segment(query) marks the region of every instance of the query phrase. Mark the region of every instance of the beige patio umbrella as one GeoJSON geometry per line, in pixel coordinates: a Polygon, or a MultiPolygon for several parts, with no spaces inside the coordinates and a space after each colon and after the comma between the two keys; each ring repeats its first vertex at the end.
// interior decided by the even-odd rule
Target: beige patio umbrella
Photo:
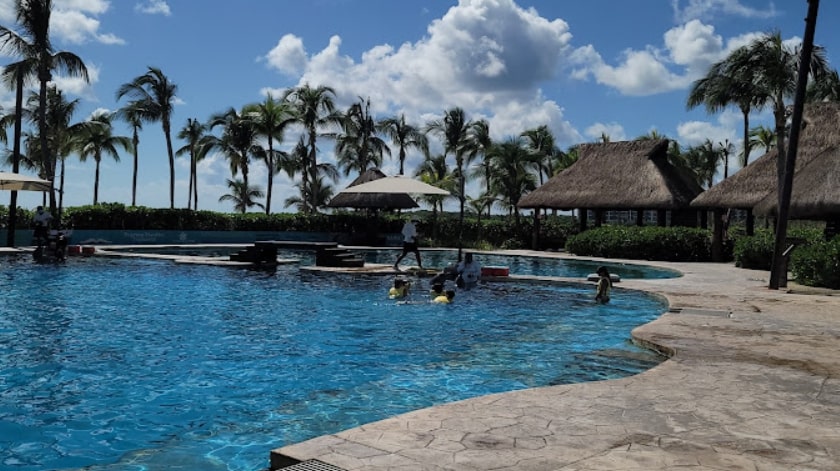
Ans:
{"type": "Polygon", "coordinates": [[[450,195],[448,191],[409,177],[401,176],[389,176],[345,188],[341,193],[390,193],[440,195],[450,195]]]}
{"type": "Polygon", "coordinates": [[[15,173],[4,172],[0,172],[0,190],[19,191],[39,191],[43,192],[50,191],[51,181],[43,180],[37,178],[15,173]]]}

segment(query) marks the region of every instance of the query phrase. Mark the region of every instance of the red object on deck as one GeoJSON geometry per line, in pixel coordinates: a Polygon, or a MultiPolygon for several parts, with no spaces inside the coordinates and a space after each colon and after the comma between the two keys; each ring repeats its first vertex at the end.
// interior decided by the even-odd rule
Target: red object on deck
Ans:
{"type": "Polygon", "coordinates": [[[67,253],[70,255],[77,255],[81,254],[82,249],[81,246],[77,245],[71,245],[67,247],[67,253]]]}
{"type": "Polygon", "coordinates": [[[509,276],[510,272],[509,267],[495,266],[484,266],[481,270],[481,276],[509,276]]]}
{"type": "Polygon", "coordinates": [[[91,246],[85,246],[83,247],[82,248],[82,254],[85,255],[92,255],[94,254],[96,250],[95,247],[91,246]]]}

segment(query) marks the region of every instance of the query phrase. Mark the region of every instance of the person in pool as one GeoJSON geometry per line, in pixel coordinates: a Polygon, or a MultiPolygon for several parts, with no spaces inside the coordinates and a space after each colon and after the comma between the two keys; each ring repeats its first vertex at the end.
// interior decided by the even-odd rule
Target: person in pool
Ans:
{"type": "Polygon", "coordinates": [[[479,263],[475,261],[472,253],[466,253],[464,256],[464,260],[457,265],[458,278],[456,279],[456,283],[459,288],[469,289],[475,286],[480,281],[481,275],[481,267],[479,263]]]}
{"type": "Polygon", "coordinates": [[[609,271],[605,266],[600,266],[596,272],[599,276],[596,286],[596,292],[595,301],[602,304],[607,304],[610,300],[610,293],[612,286],[609,271]]]}
{"type": "Polygon", "coordinates": [[[438,296],[434,298],[431,302],[441,304],[449,304],[454,300],[455,292],[454,290],[447,290],[444,295],[438,296]]]}
{"type": "Polygon", "coordinates": [[[389,290],[389,299],[402,299],[408,296],[409,292],[410,282],[400,277],[394,279],[393,286],[389,290]]]}
{"type": "Polygon", "coordinates": [[[432,299],[434,299],[439,296],[444,295],[445,295],[444,285],[443,282],[433,282],[430,292],[430,295],[432,299]]]}

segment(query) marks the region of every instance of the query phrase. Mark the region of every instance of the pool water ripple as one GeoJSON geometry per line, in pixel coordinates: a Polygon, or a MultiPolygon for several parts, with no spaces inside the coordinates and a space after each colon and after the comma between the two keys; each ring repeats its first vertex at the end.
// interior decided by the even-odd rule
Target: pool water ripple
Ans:
{"type": "Polygon", "coordinates": [[[425,287],[414,287],[413,304],[398,304],[386,297],[390,279],[379,277],[327,277],[302,273],[293,265],[271,273],[223,268],[173,265],[170,261],[75,259],[60,267],[34,266],[27,260],[7,260],[0,272],[0,376],[0,470],[70,469],[149,470],[182,466],[187,469],[252,470],[266,467],[269,449],[419,408],[485,394],[531,387],[625,376],[654,366],[660,359],[628,344],[629,330],[658,316],[665,308],[659,300],[641,293],[619,290],[608,307],[592,303],[591,285],[487,284],[468,292],[459,292],[452,306],[426,303],[425,287]]]}

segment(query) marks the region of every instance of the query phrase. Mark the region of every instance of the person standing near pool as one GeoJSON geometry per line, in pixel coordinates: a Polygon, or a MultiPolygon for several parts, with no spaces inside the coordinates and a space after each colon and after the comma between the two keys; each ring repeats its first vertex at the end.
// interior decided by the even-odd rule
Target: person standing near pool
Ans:
{"type": "Polygon", "coordinates": [[[402,252],[395,262],[394,267],[395,270],[399,271],[399,264],[408,253],[414,253],[419,268],[423,269],[417,240],[419,236],[416,225],[420,221],[416,218],[412,218],[405,223],[402,230],[403,239],[403,247],[402,252]]]}
{"type": "Polygon", "coordinates": [[[602,304],[607,304],[610,300],[610,292],[612,287],[612,283],[608,269],[604,266],[600,266],[596,272],[599,276],[596,286],[596,292],[595,301],[602,304]]]}
{"type": "Polygon", "coordinates": [[[466,253],[464,256],[464,260],[457,265],[458,278],[456,279],[456,283],[459,288],[469,289],[475,286],[480,281],[481,275],[481,267],[479,263],[475,261],[472,253],[466,253]]]}

